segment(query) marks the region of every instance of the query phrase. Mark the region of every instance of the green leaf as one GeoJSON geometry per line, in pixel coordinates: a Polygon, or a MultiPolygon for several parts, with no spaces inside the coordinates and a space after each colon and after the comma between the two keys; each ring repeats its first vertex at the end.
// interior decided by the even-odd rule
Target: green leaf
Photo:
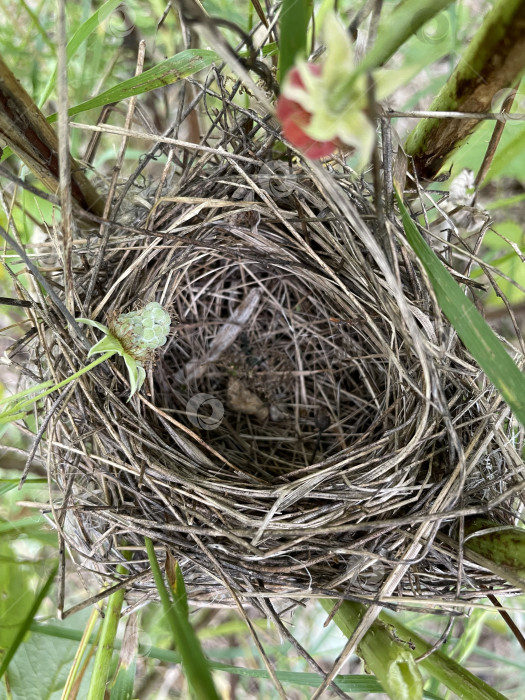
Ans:
{"type": "MultiPolygon", "coordinates": [[[[68,112],[69,116],[73,116],[91,109],[97,108],[135,96],[178,81],[208,67],[218,60],[218,56],[214,51],[203,49],[188,49],[162,62],[141,74],[122,82],[91,99],[70,108],[68,112]]],[[[57,116],[56,112],[47,118],[50,123],[56,122],[57,116]]]]}
{"type": "Polygon", "coordinates": [[[181,613],[180,606],[172,603],[157,561],[152,541],[146,537],[145,543],[152,572],[167,622],[169,625],[178,649],[181,653],[183,668],[194,695],[199,700],[220,700],[215,688],[206,658],[203,652],[198,639],[191,625],[185,615],[181,613]]]}
{"type": "MultiPolygon", "coordinates": [[[[121,0],[108,0],[98,9],[77,29],[72,37],[67,44],[66,49],[66,54],[69,62],[79,48],[89,37],[98,26],[121,4],[121,0]]],[[[38,101],[40,108],[45,103],[54,87],[56,81],[57,69],[56,65],[38,101]]]]}
{"type": "Polygon", "coordinates": [[[88,353],[88,357],[90,357],[94,354],[110,352],[117,353],[123,356],[126,354],[124,349],[120,341],[115,337],[110,334],[106,336],[99,341],[91,347],[88,353]]]}
{"type": "Polygon", "coordinates": [[[122,355],[127,366],[131,390],[128,402],[132,397],[141,387],[145,379],[146,374],[144,368],[130,355],[124,352],[122,355]]]}
{"type": "Polygon", "coordinates": [[[430,279],[440,307],[458,334],[464,344],[511,408],[517,419],[525,426],[525,377],[509,355],[505,347],[488,325],[476,308],[422,237],[398,193],[396,192],[397,199],[406,236],[410,244],[421,261],[430,279]]]}
{"type": "Polygon", "coordinates": [[[280,17],[280,41],[279,64],[279,79],[281,83],[286,74],[293,65],[298,57],[307,58],[308,54],[307,43],[307,32],[312,12],[312,0],[283,0],[280,17]]]}
{"type": "Polygon", "coordinates": [[[479,557],[472,560],[525,591],[525,529],[500,523],[480,517],[472,517],[465,520],[465,544],[470,558],[470,551],[479,557]]]}
{"type": "Polygon", "coordinates": [[[32,622],[35,617],[42,602],[49,590],[53,582],[59,566],[55,565],[52,569],[47,579],[37,595],[33,603],[26,616],[20,625],[12,642],[4,654],[0,668],[0,678],[4,675],[11,661],[22,642],[32,622]]]}
{"type": "Polygon", "coordinates": [[[423,26],[428,21],[452,4],[454,0],[403,0],[396,5],[390,14],[382,18],[373,48],[365,56],[359,66],[361,72],[376,68],[384,64],[397,50],[403,44],[423,26]]]}
{"type": "MultiPolygon", "coordinates": [[[[6,695],[4,683],[0,683],[0,700],[61,700],[64,686],[79,642],[36,634],[28,633],[11,662],[7,671],[6,678],[9,683],[10,695],[6,695]]],[[[79,685],[77,699],[85,699],[87,695],[88,683],[93,665],[91,661],[79,685]]],[[[77,614],[67,620],[75,619],[78,623],[81,616],[86,617],[83,610],[81,615],[77,614]]]]}
{"type": "MultiPolygon", "coordinates": [[[[523,121],[513,121],[509,118],[506,125],[507,136],[500,145],[492,162],[490,169],[484,182],[489,182],[497,177],[508,173],[509,164],[515,160],[520,172],[525,142],[525,125],[523,121]],[[513,130],[509,133],[509,128],[513,130]]],[[[518,109],[522,106],[518,104],[518,109]]]]}
{"type": "Polygon", "coordinates": [[[19,563],[10,543],[3,536],[0,545],[1,574],[0,579],[0,621],[0,649],[6,649],[13,643],[18,630],[31,606],[32,594],[29,588],[29,578],[26,574],[24,566],[19,563]]]}
{"type": "MultiPolygon", "coordinates": [[[[337,684],[345,693],[384,693],[383,688],[374,676],[360,674],[341,674],[336,677],[337,684]]],[[[83,634],[82,630],[74,629],[64,624],[36,623],[31,624],[31,629],[35,634],[55,637],[59,639],[80,641],[83,634]]],[[[266,669],[254,668],[246,668],[211,660],[209,660],[209,667],[214,670],[226,673],[230,673],[245,678],[270,679],[269,673],[266,669]]],[[[319,686],[321,682],[320,676],[314,672],[276,671],[277,678],[284,683],[315,688],[319,686]]],[[[181,663],[181,657],[179,652],[147,644],[139,647],[139,654],[144,656],[171,664],[181,663]]],[[[424,690],[424,700],[442,700],[442,698],[424,690]]],[[[120,642],[116,639],[115,648],[119,648],[120,642]]],[[[245,629],[244,622],[241,629],[245,629]]],[[[240,632],[236,628],[235,633],[240,632]]]]}

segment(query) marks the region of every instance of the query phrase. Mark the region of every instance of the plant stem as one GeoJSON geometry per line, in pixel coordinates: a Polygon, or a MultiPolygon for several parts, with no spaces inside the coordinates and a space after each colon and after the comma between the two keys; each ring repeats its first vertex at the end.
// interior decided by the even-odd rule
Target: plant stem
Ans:
{"type": "MultiPolygon", "coordinates": [[[[498,0],[485,17],[482,25],[462,55],[454,71],[430,106],[430,111],[494,112],[492,103],[496,95],[516,83],[525,68],[525,34],[523,30],[525,19],[525,4],[523,0],[498,0]]],[[[410,133],[405,145],[406,154],[414,158],[416,169],[420,177],[430,179],[435,176],[452,154],[479,124],[479,120],[426,118],[420,121],[415,129],[410,133]]]]}
{"type": "MultiPolygon", "coordinates": [[[[376,620],[372,625],[359,644],[358,652],[364,661],[366,666],[376,677],[389,697],[393,700],[420,700],[423,696],[423,680],[413,655],[407,642],[400,640],[384,622],[376,620]]],[[[334,617],[336,623],[345,634],[350,637],[365,613],[367,608],[363,605],[345,600],[340,606],[334,617]]],[[[319,601],[327,612],[331,612],[336,601],[323,599],[319,601]]]]}
{"type": "MultiPolygon", "coordinates": [[[[366,664],[375,675],[391,698],[405,697],[409,700],[414,700],[418,695],[403,695],[395,694],[398,687],[403,692],[412,692],[409,685],[403,685],[408,677],[401,675],[411,670],[409,666],[400,666],[405,663],[402,656],[396,661],[392,641],[412,656],[413,662],[431,649],[431,645],[426,642],[392,615],[383,611],[363,639],[359,647],[359,652],[366,664]],[[393,688],[391,682],[393,678],[396,682],[393,688]],[[402,682],[400,686],[397,681],[398,676],[402,682]]],[[[475,676],[458,663],[437,649],[427,657],[418,662],[419,666],[443,684],[462,700],[507,700],[503,695],[475,676]]],[[[333,619],[343,632],[349,637],[366,611],[366,606],[344,600],[333,619]]],[[[320,601],[326,611],[330,613],[337,601],[326,599],[320,601]]]]}
{"type": "MultiPolygon", "coordinates": [[[[16,410],[18,411],[31,405],[42,398],[70,383],[103,362],[109,359],[113,355],[115,354],[115,351],[110,351],[101,356],[88,365],[82,368],[62,381],[28,400],[22,402],[16,406],[16,410]]],[[[15,399],[17,395],[10,398],[15,399]]]]}
{"type": "MultiPolygon", "coordinates": [[[[104,700],[110,667],[114,649],[114,644],[120,618],[120,614],[124,600],[125,592],[123,587],[109,596],[104,619],[102,625],[102,632],[94,662],[93,673],[87,698],[87,700],[104,700]]],[[[126,568],[121,565],[117,568],[119,573],[127,573],[126,568]]]]}

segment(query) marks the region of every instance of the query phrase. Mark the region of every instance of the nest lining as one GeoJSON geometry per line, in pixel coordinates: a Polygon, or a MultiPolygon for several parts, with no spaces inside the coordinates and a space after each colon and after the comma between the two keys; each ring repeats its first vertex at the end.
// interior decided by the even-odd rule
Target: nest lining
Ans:
{"type": "MultiPolygon", "coordinates": [[[[174,333],[150,369],[142,395],[129,402],[122,365],[113,361],[82,378],[50,421],[46,448],[52,474],[61,491],[53,506],[55,523],[80,567],[115,580],[118,563],[128,567],[127,587],[150,597],[153,586],[144,552],[144,535],[179,559],[191,600],[205,604],[230,604],[233,596],[252,603],[262,597],[340,596],[366,601],[392,595],[408,608],[417,597],[446,602],[484,596],[489,588],[511,593],[513,588],[469,561],[438,530],[455,538],[460,511],[485,511],[497,503],[499,516],[511,522],[520,507],[509,490],[524,478],[509,413],[442,316],[416,263],[404,247],[401,227],[394,221],[385,223],[394,255],[391,280],[378,263],[377,241],[380,231],[369,186],[339,163],[322,171],[302,162],[274,161],[274,131],[260,123],[256,142],[246,138],[246,123],[254,118],[229,103],[227,125],[215,150],[171,166],[170,184],[139,192],[136,206],[131,193],[119,226],[110,229],[102,266],[95,262],[102,246],[97,238],[77,253],[88,273],[79,264],[74,284],[82,305],[93,269],[98,271],[93,297],[82,313],[105,323],[108,315],[129,311],[139,303],[156,300],[172,311],[174,333]],[[383,586],[398,566],[406,567],[394,591],[383,586]]],[[[60,379],[85,362],[50,305],[43,313],[48,332],[33,349],[40,374],[60,379]]]]}

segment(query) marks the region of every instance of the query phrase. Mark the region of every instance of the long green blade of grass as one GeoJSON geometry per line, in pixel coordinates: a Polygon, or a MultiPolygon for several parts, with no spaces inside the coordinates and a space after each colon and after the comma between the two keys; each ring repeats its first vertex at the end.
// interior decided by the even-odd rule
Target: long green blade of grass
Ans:
{"type": "Polygon", "coordinates": [[[282,82],[287,72],[293,65],[297,57],[301,56],[305,59],[308,55],[307,44],[307,32],[312,12],[312,0],[283,0],[280,16],[280,42],[279,65],[279,80],[282,82]]]}
{"type": "MultiPolygon", "coordinates": [[[[335,680],[337,684],[345,693],[384,693],[384,689],[374,676],[359,674],[342,674],[337,676],[335,680]]],[[[76,641],[80,641],[82,637],[82,631],[59,625],[38,623],[31,624],[31,631],[38,634],[76,641]]],[[[245,668],[223,663],[209,659],[208,664],[211,669],[226,673],[230,673],[242,677],[269,680],[270,676],[266,669],[254,668],[245,668]]],[[[321,682],[319,675],[312,672],[282,671],[276,670],[276,676],[280,681],[294,685],[315,688],[319,686],[321,682]]],[[[139,646],[138,654],[149,658],[173,664],[181,663],[181,656],[179,652],[148,645],[139,646]]],[[[424,700],[443,700],[439,697],[425,690],[423,696],[424,700]]],[[[116,639],[115,648],[119,649],[121,645],[120,641],[116,639]]]]}
{"type": "Polygon", "coordinates": [[[199,641],[184,611],[185,607],[184,601],[185,593],[178,584],[175,600],[173,604],[165,585],[156,557],[153,544],[149,538],[144,538],[152,572],[164,612],[175,642],[181,654],[183,668],[194,695],[199,700],[219,700],[209,669],[209,665],[200,645],[199,641]]]}
{"type": "Polygon", "coordinates": [[[467,348],[490,380],[500,392],[521,424],[525,426],[525,377],[507,352],[504,346],[475,307],[440,261],[436,255],[424,240],[398,194],[396,194],[406,236],[410,244],[421,261],[430,279],[439,304],[444,313],[467,348]]]}
{"type": "MultiPolygon", "coordinates": [[[[121,4],[121,0],[108,0],[99,8],[77,29],[72,37],[67,44],[66,51],[68,61],[73,57],[79,48],[89,37],[98,26],[121,4]]],[[[39,108],[43,105],[48,98],[54,87],[56,81],[57,69],[56,65],[38,101],[39,108]]]]}
{"type": "MultiPolygon", "coordinates": [[[[141,74],[122,82],[115,86],[86,101],[71,107],[68,112],[70,117],[91,109],[100,107],[171,84],[208,67],[218,60],[217,54],[213,50],[197,49],[188,49],[160,63],[141,74]]],[[[50,123],[55,122],[57,118],[56,112],[47,118],[50,123]]]]}

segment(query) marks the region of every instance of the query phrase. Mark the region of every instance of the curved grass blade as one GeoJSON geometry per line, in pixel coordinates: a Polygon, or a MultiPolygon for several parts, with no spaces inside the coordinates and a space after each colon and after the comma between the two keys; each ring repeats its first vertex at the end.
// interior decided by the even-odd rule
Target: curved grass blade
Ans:
{"type": "MultiPolygon", "coordinates": [[[[128,79],[90,99],[72,107],[68,111],[69,116],[73,116],[91,109],[100,107],[129,98],[178,81],[208,67],[218,60],[217,54],[213,50],[199,49],[188,49],[160,63],[141,74],[128,79]]],[[[48,116],[48,122],[52,123],[57,120],[57,113],[48,116]]]]}
{"type": "MultiPolygon", "coordinates": [[[[108,0],[99,8],[77,29],[72,37],[67,44],[66,49],[67,60],[70,60],[75,54],[79,48],[89,37],[98,26],[121,4],[122,0],[108,0]]],[[[56,81],[57,71],[56,65],[38,101],[39,108],[45,103],[53,89],[56,81]]]]}
{"type": "Polygon", "coordinates": [[[440,307],[458,334],[464,344],[493,384],[498,389],[520,423],[525,426],[525,378],[501,342],[476,308],[422,237],[398,193],[396,192],[397,199],[406,236],[410,244],[421,261],[430,279],[440,307]]]}
{"type": "Polygon", "coordinates": [[[185,613],[185,592],[181,587],[180,579],[177,579],[177,587],[175,600],[173,604],[166,588],[155,553],[152,541],[146,537],[145,543],[152,572],[165,614],[166,620],[170,627],[174,640],[181,655],[183,668],[194,695],[199,700],[220,700],[212,679],[207,660],[203,652],[198,639],[185,613]]]}

